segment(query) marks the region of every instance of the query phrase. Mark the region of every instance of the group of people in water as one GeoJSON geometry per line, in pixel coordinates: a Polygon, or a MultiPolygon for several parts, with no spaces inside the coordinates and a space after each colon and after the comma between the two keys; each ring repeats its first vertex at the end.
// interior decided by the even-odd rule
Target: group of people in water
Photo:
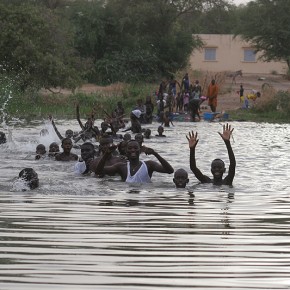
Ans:
{"type": "MultiPolygon", "coordinates": [[[[185,188],[189,182],[188,173],[185,169],[181,168],[174,170],[170,163],[161,156],[155,149],[143,145],[144,138],[151,138],[151,134],[148,135],[148,128],[141,133],[134,134],[132,125],[130,134],[124,130],[124,135],[116,135],[111,131],[102,133],[94,123],[94,118],[90,117],[87,122],[83,125],[83,129],[79,134],[84,141],[80,146],[73,140],[78,137],[70,130],[66,131],[65,138],[60,135],[51,116],[50,119],[51,123],[61,139],[62,153],[57,142],[50,143],[48,154],[43,144],[37,144],[36,151],[35,160],[39,160],[48,158],[61,162],[75,161],[74,170],[76,174],[86,176],[94,176],[100,178],[107,176],[119,175],[122,181],[129,183],[149,183],[154,172],[170,174],[174,173],[173,182],[177,188],[185,188]],[[154,156],[156,160],[150,160],[142,161],[140,158],[141,153],[154,156]],[[70,151],[75,147],[80,148],[80,157],[70,151]],[[94,134],[99,143],[98,147],[89,137],[94,134]],[[84,134],[89,128],[92,128],[90,134],[84,134]],[[83,136],[88,136],[85,140],[83,136]],[[114,141],[118,140],[115,145],[114,141]]],[[[220,159],[212,160],[211,167],[212,178],[203,174],[196,164],[195,152],[198,141],[198,134],[192,131],[186,137],[188,141],[190,153],[189,155],[190,169],[201,183],[212,183],[215,185],[232,185],[235,174],[236,160],[231,145],[230,140],[233,130],[229,124],[223,125],[223,132],[219,133],[225,144],[227,149],[230,162],[228,174],[224,177],[226,170],[225,163],[220,159]]],[[[24,168],[19,174],[19,179],[23,180],[29,189],[36,189],[39,185],[38,174],[31,168],[24,168]]],[[[166,137],[163,134],[163,127],[159,125],[157,137],[166,137]]],[[[41,130],[41,134],[45,134],[45,130],[41,130]]]]}
{"type": "MultiPolygon", "coordinates": [[[[125,111],[122,102],[118,102],[117,106],[110,115],[104,111],[105,117],[99,129],[95,124],[95,111],[91,113],[84,124],[80,118],[80,106],[76,105],[76,117],[81,129],[80,133],[66,130],[64,137],[59,131],[52,116],[48,116],[52,126],[61,143],[53,142],[49,145],[48,152],[43,144],[37,144],[36,149],[35,161],[47,158],[59,161],[75,161],[75,174],[86,175],[92,175],[99,177],[119,175],[122,181],[130,183],[149,183],[154,172],[174,174],[173,181],[177,188],[185,188],[189,180],[187,171],[181,168],[176,170],[154,149],[143,145],[144,139],[151,139],[151,129],[142,129],[142,124],[152,123],[154,105],[149,95],[144,104],[140,99],[130,113],[130,126],[124,121],[125,111]],[[140,160],[140,153],[154,156],[157,160],[140,160]],[[80,149],[80,156],[71,152],[73,147],[80,149]],[[78,141],[83,141],[83,145],[78,145],[78,141]],[[97,146],[92,140],[99,142],[97,146]],[[116,139],[118,144],[113,144],[116,139]],[[124,134],[120,134],[121,129],[124,134]]],[[[168,84],[170,94],[177,100],[176,107],[181,108],[175,88],[178,84],[185,94],[190,93],[188,107],[192,114],[200,120],[199,109],[201,102],[201,93],[202,89],[197,80],[194,86],[190,86],[187,73],[180,84],[172,77],[167,84],[162,81],[157,96],[157,120],[162,124],[158,127],[156,137],[164,137],[164,127],[174,126],[170,114],[173,108],[164,101],[165,91],[168,84]]],[[[227,123],[220,134],[225,143],[229,157],[230,163],[228,175],[223,179],[226,168],[224,162],[216,158],[211,165],[212,178],[202,173],[196,166],[195,149],[198,142],[197,133],[191,132],[186,136],[190,151],[190,169],[201,183],[207,183],[232,185],[235,173],[236,163],[230,140],[233,130],[227,123]]],[[[37,173],[31,168],[24,168],[19,174],[19,178],[25,181],[30,189],[38,187],[39,183],[37,173]]],[[[0,131],[0,145],[7,141],[4,133],[0,131]]],[[[208,99],[214,112],[216,104],[215,99],[208,99]]],[[[48,129],[41,129],[40,135],[49,134],[48,129]]],[[[210,85],[215,85],[214,79],[210,85]]],[[[187,107],[183,102],[183,109],[187,107]]]]}

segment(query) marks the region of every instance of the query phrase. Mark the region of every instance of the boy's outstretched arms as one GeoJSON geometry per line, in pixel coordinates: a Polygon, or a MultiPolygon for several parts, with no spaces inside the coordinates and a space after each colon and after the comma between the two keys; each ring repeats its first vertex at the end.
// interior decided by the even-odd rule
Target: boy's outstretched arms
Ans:
{"type": "Polygon", "coordinates": [[[197,144],[199,140],[197,138],[197,132],[194,134],[193,130],[192,132],[189,132],[188,136],[186,136],[187,139],[189,143],[190,153],[190,168],[198,180],[202,183],[210,183],[211,181],[211,179],[207,176],[203,175],[201,171],[197,168],[196,164],[195,153],[195,149],[197,144]]]}
{"type": "Polygon", "coordinates": [[[219,134],[222,138],[224,141],[227,148],[230,164],[228,174],[225,178],[223,182],[223,184],[230,185],[232,185],[233,180],[235,175],[235,171],[236,163],[235,156],[232,149],[230,141],[230,138],[234,129],[235,128],[231,128],[231,125],[227,124],[225,125],[223,125],[223,133],[218,132],[220,133],[219,134]]]}

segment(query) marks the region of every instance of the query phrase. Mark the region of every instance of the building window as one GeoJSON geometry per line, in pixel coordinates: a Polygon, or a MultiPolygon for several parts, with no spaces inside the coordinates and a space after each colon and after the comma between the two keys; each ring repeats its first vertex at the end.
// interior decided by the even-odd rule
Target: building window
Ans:
{"type": "Polygon", "coordinates": [[[254,50],[250,48],[246,48],[245,50],[244,48],[244,62],[256,62],[256,54],[254,50]]]}
{"type": "Polygon", "coordinates": [[[216,61],[216,48],[204,48],[204,60],[207,61],[216,61]]]}

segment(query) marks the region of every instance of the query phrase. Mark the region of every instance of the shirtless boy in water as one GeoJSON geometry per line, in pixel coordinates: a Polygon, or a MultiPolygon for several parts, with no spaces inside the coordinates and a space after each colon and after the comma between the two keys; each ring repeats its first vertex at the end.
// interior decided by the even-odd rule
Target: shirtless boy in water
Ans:
{"type": "Polygon", "coordinates": [[[185,188],[187,184],[189,181],[188,175],[187,171],[181,168],[175,171],[173,181],[176,186],[176,188],[185,188]]]}
{"type": "Polygon", "coordinates": [[[218,133],[224,141],[227,148],[230,164],[228,174],[223,180],[223,175],[226,170],[224,162],[220,159],[216,159],[212,161],[211,167],[211,171],[213,175],[213,179],[203,174],[196,166],[195,151],[196,146],[199,140],[197,138],[197,133],[191,132],[186,137],[189,143],[190,153],[190,167],[192,171],[195,175],[198,180],[202,183],[212,183],[215,185],[232,185],[235,174],[236,161],[231,145],[230,140],[233,130],[229,124],[223,125],[223,133],[218,133]]]}
{"type": "Polygon", "coordinates": [[[120,174],[122,181],[125,181],[129,183],[147,183],[151,182],[151,178],[154,171],[162,173],[166,173],[170,174],[174,172],[172,166],[156,152],[150,148],[145,148],[145,155],[154,155],[158,159],[159,163],[155,161],[150,160],[146,161],[139,161],[140,151],[140,146],[138,142],[134,140],[128,142],[126,150],[128,161],[127,163],[121,162],[115,164],[111,166],[105,166],[106,159],[110,156],[112,150],[115,150],[115,145],[110,146],[101,159],[97,166],[95,170],[96,174],[104,174],[111,175],[120,174]]]}
{"type": "MultiPolygon", "coordinates": [[[[99,156],[92,161],[90,165],[90,169],[92,172],[96,172],[96,168],[98,165],[98,164],[102,158],[108,150],[109,147],[110,149],[113,143],[113,138],[110,136],[103,136],[100,140],[99,150],[100,156],[99,156]]],[[[109,154],[106,156],[105,166],[110,166],[120,162],[124,161],[121,157],[113,154],[117,152],[113,152],[118,148],[115,146],[114,145],[114,150],[111,150],[109,154]]],[[[98,177],[102,177],[104,176],[103,174],[99,174],[98,177]]]]}
{"type": "Polygon", "coordinates": [[[55,160],[60,161],[74,161],[78,160],[78,155],[71,153],[72,146],[72,142],[70,138],[65,138],[62,140],[62,144],[61,147],[63,148],[63,152],[55,156],[55,160]]]}
{"type": "Polygon", "coordinates": [[[95,149],[93,144],[89,142],[86,142],[81,145],[81,156],[76,164],[75,163],[74,169],[75,173],[81,175],[79,174],[83,174],[83,175],[91,173],[90,166],[94,159],[95,155],[95,149]]]}

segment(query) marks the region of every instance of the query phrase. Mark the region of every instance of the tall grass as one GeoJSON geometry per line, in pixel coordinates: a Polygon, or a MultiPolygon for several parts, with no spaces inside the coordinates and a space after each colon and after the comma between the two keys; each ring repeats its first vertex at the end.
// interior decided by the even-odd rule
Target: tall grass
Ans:
{"type": "MultiPolygon", "coordinates": [[[[106,113],[111,114],[117,106],[117,102],[121,101],[128,116],[130,112],[136,104],[138,99],[145,100],[146,95],[152,95],[153,91],[156,90],[156,85],[139,83],[141,84],[135,84],[121,85],[118,89],[114,86],[98,90],[94,92],[89,92],[79,91],[75,93],[48,93],[32,92],[28,94],[22,94],[16,91],[11,92],[11,97],[5,108],[6,114],[7,116],[20,118],[31,118],[38,119],[45,118],[49,115],[64,118],[75,118],[76,114],[76,104],[79,104],[80,108],[81,117],[85,117],[91,114],[92,110],[94,110],[97,118],[102,118],[106,116],[106,113]]],[[[1,103],[3,104],[8,95],[6,91],[0,90],[1,103]]]]}

